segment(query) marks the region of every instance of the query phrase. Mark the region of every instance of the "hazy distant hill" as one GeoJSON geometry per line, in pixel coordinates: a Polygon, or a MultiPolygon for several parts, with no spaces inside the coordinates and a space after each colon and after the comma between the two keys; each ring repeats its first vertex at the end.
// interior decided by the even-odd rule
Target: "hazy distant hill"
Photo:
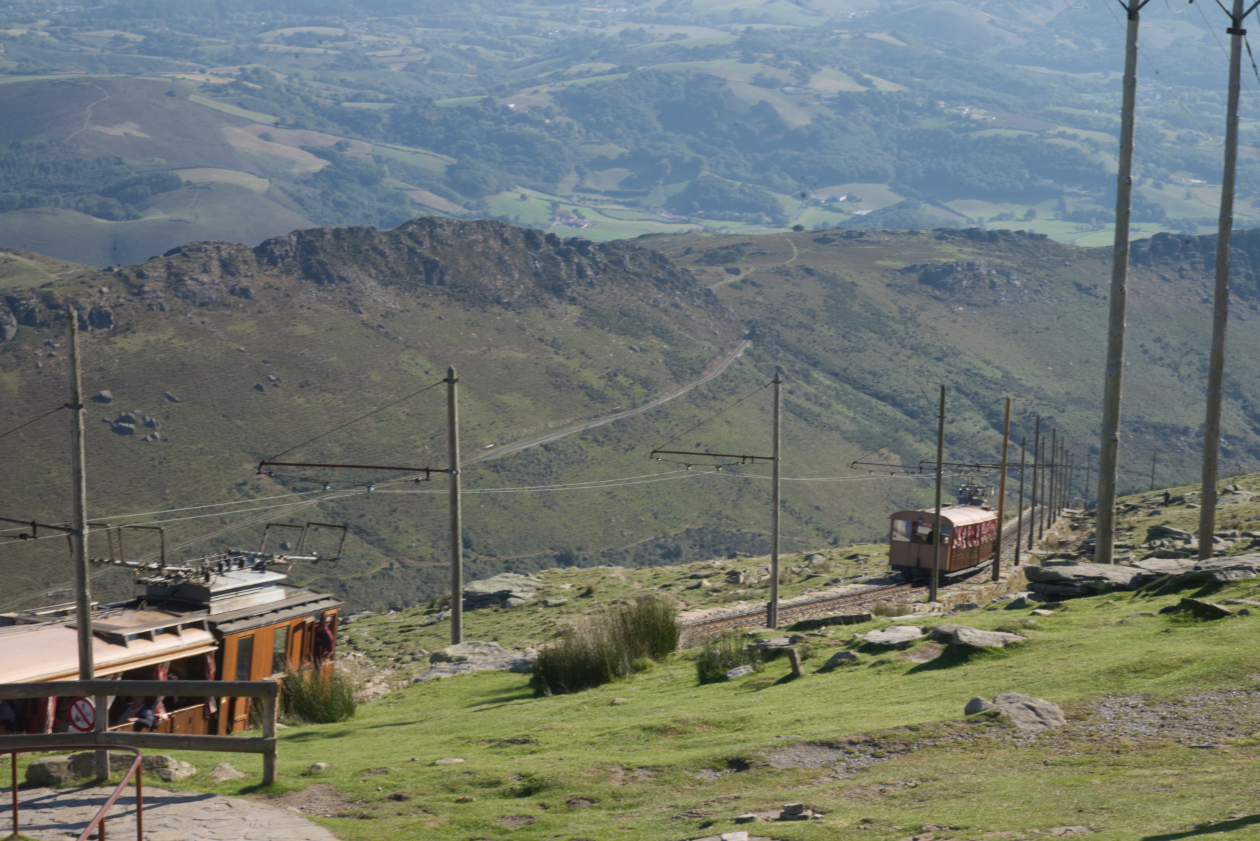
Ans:
{"type": "MultiPolygon", "coordinates": [[[[1102,2],[1077,9],[1051,0],[891,0],[883,3],[642,0],[606,8],[563,0],[530,5],[427,3],[416,9],[379,1],[297,8],[279,0],[211,11],[198,3],[115,0],[89,9],[56,9],[41,17],[0,9],[0,134],[12,143],[0,156],[0,243],[101,266],[136,262],[185,242],[214,239],[250,244],[300,227],[366,225],[388,229],[420,213],[499,220],[603,240],[691,230],[752,234],[802,227],[1022,227],[1085,246],[1110,242],[1123,29],[1102,2]]],[[[1158,5],[1144,9],[1134,235],[1210,230],[1216,219],[1226,63],[1203,17],[1158,5]]],[[[1260,158],[1243,150],[1237,216],[1242,225],[1259,221],[1260,158]]],[[[1246,127],[1243,144],[1260,142],[1246,127]]]]}
{"type": "MultiPolygon", "coordinates": [[[[718,378],[649,411],[467,467],[464,538],[473,574],[591,563],[660,564],[766,547],[770,500],[766,467],[727,465],[718,475],[703,456],[649,460],[653,447],[765,455],[770,431],[769,377],[784,370],[784,531],[793,550],[881,538],[888,510],[928,503],[928,482],[849,469],[855,459],[914,465],[933,454],[937,385],[950,387],[946,449],[952,461],[995,459],[1003,397],[1016,399],[1013,435],[1031,438],[1034,413],[1060,432],[1080,457],[1096,445],[1109,259],[1105,249],[1078,249],[1031,235],[977,231],[822,231],[751,237],[693,235],[597,245],[502,225],[427,218],[383,234],[369,229],[315,230],[269,240],[255,249],[219,243],[191,245],[140,265],[49,282],[45,275],[6,287],[0,312],[0,374],[6,430],[64,403],[66,350],[57,312],[66,300],[85,308],[84,375],[89,395],[108,388],[114,401],[91,404],[89,436],[91,516],[117,523],[149,521],[165,510],[172,545],[224,531],[177,554],[257,543],[261,518],[348,523],[353,531],[346,562],[312,580],[360,605],[406,604],[441,591],[445,577],[445,479],[414,483],[389,472],[279,469],[274,477],[254,477],[256,463],[432,385],[432,389],[287,453],[283,460],[425,467],[445,465],[444,368],[455,363],[460,374],[462,450],[469,461],[630,411],[695,381],[752,341],[718,378]],[[322,500],[317,507],[286,511],[293,500],[322,500]]],[[[1160,482],[1191,481],[1196,471],[1209,319],[1210,240],[1162,237],[1135,249],[1124,431],[1124,485],[1143,487],[1157,446],[1160,482]]],[[[1260,353],[1255,307],[1260,234],[1243,231],[1236,239],[1237,301],[1231,323],[1224,447],[1225,471],[1255,469],[1260,385],[1246,361],[1260,353]]],[[[65,417],[55,414],[6,439],[6,483],[0,495],[0,515],[65,520],[68,508],[65,417]]],[[[62,543],[0,544],[6,580],[48,586],[68,580],[62,543]]]]}

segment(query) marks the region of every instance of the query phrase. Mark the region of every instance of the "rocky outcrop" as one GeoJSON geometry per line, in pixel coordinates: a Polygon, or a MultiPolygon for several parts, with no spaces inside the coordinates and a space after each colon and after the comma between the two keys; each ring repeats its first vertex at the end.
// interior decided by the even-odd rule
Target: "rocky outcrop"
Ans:
{"type": "Polygon", "coordinates": [[[430,655],[431,669],[414,681],[422,682],[438,678],[489,670],[502,670],[519,673],[529,673],[538,655],[532,648],[524,651],[508,650],[493,642],[469,641],[445,648],[430,655]]]}
{"type": "Polygon", "coordinates": [[[531,576],[514,573],[503,573],[496,576],[466,584],[463,591],[463,602],[465,609],[474,609],[497,606],[513,607],[533,600],[545,586],[540,580],[531,576]]]}
{"type": "Polygon", "coordinates": [[[1001,648],[1013,643],[1023,642],[1027,639],[1022,636],[1005,632],[980,630],[970,626],[950,624],[942,624],[933,629],[929,635],[933,639],[943,642],[980,648],[1001,648]]]}

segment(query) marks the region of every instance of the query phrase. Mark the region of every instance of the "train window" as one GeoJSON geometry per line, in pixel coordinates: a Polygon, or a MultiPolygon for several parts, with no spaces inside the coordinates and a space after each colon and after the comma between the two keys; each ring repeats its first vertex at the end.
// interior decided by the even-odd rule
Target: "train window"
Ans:
{"type": "Polygon", "coordinates": [[[254,642],[253,635],[238,638],[235,673],[235,681],[250,681],[251,665],[254,642]]]}
{"type": "Polygon", "coordinates": [[[275,628],[271,674],[282,674],[286,672],[288,667],[288,656],[287,658],[289,626],[275,628]]]}
{"type": "Polygon", "coordinates": [[[892,540],[900,542],[910,542],[913,526],[912,521],[906,520],[893,520],[892,533],[892,540]]]}
{"type": "Polygon", "coordinates": [[[914,525],[912,533],[912,541],[918,543],[924,543],[931,544],[933,541],[933,530],[931,525],[921,518],[914,525]]]}

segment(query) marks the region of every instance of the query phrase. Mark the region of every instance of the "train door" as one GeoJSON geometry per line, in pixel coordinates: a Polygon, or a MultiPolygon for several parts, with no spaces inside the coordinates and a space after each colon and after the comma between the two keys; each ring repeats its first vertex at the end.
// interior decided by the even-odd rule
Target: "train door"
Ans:
{"type": "MultiPolygon", "coordinates": [[[[234,664],[230,679],[237,681],[250,681],[254,655],[255,634],[246,634],[236,638],[234,664]]],[[[247,730],[250,705],[250,698],[233,698],[228,701],[227,730],[229,734],[247,730]]]]}

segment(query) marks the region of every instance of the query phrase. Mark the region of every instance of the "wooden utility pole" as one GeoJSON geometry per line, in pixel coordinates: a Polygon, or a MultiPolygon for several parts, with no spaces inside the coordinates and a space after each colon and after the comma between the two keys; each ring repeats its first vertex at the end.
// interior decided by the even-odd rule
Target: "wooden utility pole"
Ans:
{"type": "Polygon", "coordinates": [[[1230,70],[1224,160],[1215,261],[1215,280],[1212,336],[1205,417],[1200,518],[1198,540],[1198,556],[1200,560],[1210,559],[1212,555],[1216,508],[1221,410],[1229,297],[1230,248],[1232,231],[1238,139],[1241,54],[1245,32],[1244,19],[1260,2],[1254,4],[1244,12],[1244,0],[1234,0],[1230,26],[1226,31],[1231,37],[1230,70]]]}
{"type": "Polygon", "coordinates": [[[1092,470],[1092,453],[1087,451],[1087,460],[1085,478],[1083,493],[1082,508],[1087,510],[1088,508],[1090,481],[1092,470]]]}
{"type": "Polygon", "coordinates": [[[1157,460],[1158,450],[1154,449],[1152,457],[1150,487],[1150,491],[1155,490],[1155,477],[1157,460]]]}
{"type": "Polygon", "coordinates": [[[446,382],[448,386],[448,456],[450,476],[450,538],[451,592],[450,612],[452,645],[462,643],[462,521],[459,443],[459,424],[457,394],[458,379],[453,365],[448,368],[446,382]]]}
{"type": "Polygon", "coordinates": [[[71,540],[75,576],[77,629],[78,633],[79,680],[90,680],[94,678],[94,661],[92,639],[91,595],[87,545],[86,477],[85,464],[84,423],[85,406],[83,401],[77,313],[71,306],[67,312],[67,324],[71,349],[70,399],[68,407],[71,411],[72,481],[72,502],[73,506],[71,540]]]}
{"type": "Polygon", "coordinates": [[[1114,537],[1116,488],[1118,477],[1120,430],[1129,257],[1130,222],[1133,184],[1132,173],[1137,83],[1138,38],[1141,10],[1149,0],[1121,0],[1128,17],[1118,171],[1107,355],[1105,371],[1095,555],[1095,564],[1112,563],[1114,537]]]}
{"type": "Polygon", "coordinates": [[[1026,443],[1026,438],[1021,438],[1021,459],[1019,492],[1018,496],[1017,531],[1015,544],[1014,565],[1020,566],[1020,553],[1022,537],[1024,490],[1027,452],[1026,443]]]}
{"type": "Polygon", "coordinates": [[[999,481],[997,523],[997,532],[995,538],[994,558],[992,568],[992,581],[998,581],[1000,574],[1002,543],[1006,494],[1011,405],[1011,398],[1007,397],[1005,403],[1004,427],[1002,443],[1001,471],[999,481]]]}
{"type": "Polygon", "coordinates": [[[1030,516],[1028,542],[1027,547],[1031,554],[1034,546],[1036,527],[1038,520],[1037,512],[1040,448],[1040,416],[1036,417],[1033,454],[1033,476],[1030,494],[1030,516]]]}
{"type": "Polygon", "coordinates": [[[936,603],[939,586],[941,548],[943,540],[942,529],[942,488],[943,458],[943,438],[945,419],[946,389],[943,384],[940,388],[935,490],[935,516],[933,538],[932,576],[930,586],[929,603],[936,603]]]}
{"type": "Polygon", "coordinates": [[[1046,535],[1046,529],[1055,527],[1055,481],[1058,477],[1058,430],[1053,428],[1050,432],[1050,460],[1046,461],[1048,472],[1046,476],[1046,516],[1042,518],[1042,536],[1046,535]]]}
{"type": "Polygon", "coordinates": [[[777,369],[773,381],[773,424],[772,501],[773,507],[772,526],[770,602],[767,608],[767,624],[770,629],[778,628],[779,588],[780,517],[781,513],[780,469],[781,461],[781,393],[782,375],[777,369]]]}

